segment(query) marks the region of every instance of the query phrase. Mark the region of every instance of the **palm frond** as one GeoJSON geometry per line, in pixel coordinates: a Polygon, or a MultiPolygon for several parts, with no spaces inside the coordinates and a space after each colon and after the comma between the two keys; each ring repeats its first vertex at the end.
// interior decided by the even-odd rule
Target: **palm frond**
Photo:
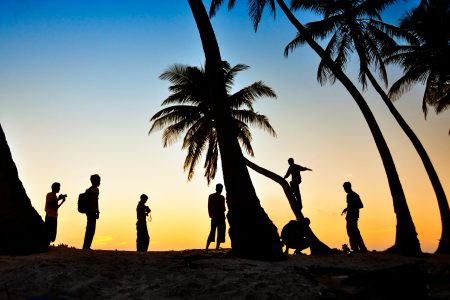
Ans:
{"type": "Polygon", "coordinates": [[[248,7],[249,15],[253,23],[254,30],[257,31],[258,26],[265,8],[267,6],[269,6],[269,10],[271,14],[275,17],[275,4],[274,0],[248,0],[248,7]]]}
{"type": "Polygon", "coordinates": [[[220,7],[223,3],[223,0],[212,0],[211,3],[209,11],[209,14],[210,18],[216,15],[217,12],[220,7]]]}
{"type": "Polygon", "coordinates": [[[305,44],[306,41],[300,33],[297,33],[296,37],[290,42],[287,44],[284,50],[284,56],[287,57],[288,57],[289,53],[296,49],[297,48],[305,44]]]}
{"type": "Polygon", "coordinates": [[[204,175],[207,180],[207,181],[208,186],[213,179],[214,179],[217,172],[217,165],[219,157],[219,152],[218,147],[217,136],[215,135],[216,136],[211,136],[209,142],[207,151],[205,157],[204,169],[205,169],[204,175]]]}
{"type": "Polygon", "coordinates": [[[276,133],[274,129],[272,127],[270,123],[268,118],[264,115],[253,112],[255,111],[244,110],[240,109],[242,110],[233,110],[232,113],[233,118],[246,124],[248,124],[253,125],[267,132],[271,135],[275,137],[276,137],[276,133]]]}
{"type": "Polygon", "coordinates": [[[237,136],[239,142],[243,148],[250,156],[254,156],[254,152],[253,149],[251,145],[252,140],[252,136],[247,124],[238,120],[236,120],[236,126],[239,128],[237,136]]]}
{"type": "Polygon", "coordinates": [[[253,103],[259,98],[263,97],[276,98],[276,94],[270,87],[266,85],[261,81],[258,81],[248,86],[243,88],[229,97],[228,100],[228,104],[231,109],[235,109],[244,106],[252,110],[253,103]]]}
{"type": "Polygon", "coordinates": [[[248,69],[251,68],[247,65],[243,64],[238,64],[233,67],[228,66],[228,68],[224,68],[224,76],[227,92],[230,92],[232,87],[234,83],[234,78],[236,77],[237,73],[248,69]]]}
{"type": "Polygon", "coordinates": [[[395,100],[411,89],[416,83],[425,83],[428,76],[429,71],[419,66],[417,68],[409,70],[399,79],[393,84],[389,90],[388,95],[390,99],[395,100]]]}
{"type": "Polygon", "coordinates": [[[149,131],[149,134],[157,130],[160,130],[168,125],[172,125],[179,122],[194,122],[202,116],[198,108],[191,106],[185,106],[181,105],[179,106],[174,106],[163,109],[155,114],[151,119],[153,123],[149,131]]]}
{"type": "Polygon", "coordinates": [[[327,10],[327,5],[328,5],[327,1],[306,0],[292,0],[291,3],[291,9],[295,11],[295,10],[299,10],[301,9],[306,10],[310,10],[319,14],[324,14],[327,10]]]}
{"type": "Polygon", "coordinates": [[[396,2],[398,0],[365,0],[360,3],[355,9],[357,13],[362,12],[366,15],[371,18],[381,19],[379,14],[382,11],[387,7],[392,4],[396,2]]]}

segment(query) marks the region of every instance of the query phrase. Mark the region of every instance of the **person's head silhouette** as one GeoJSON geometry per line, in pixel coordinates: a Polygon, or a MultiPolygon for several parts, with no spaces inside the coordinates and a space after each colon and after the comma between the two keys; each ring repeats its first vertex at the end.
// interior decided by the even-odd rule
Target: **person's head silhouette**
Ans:
{"type": "Polygon", "coordinates": [[[348,193],[349,192],[352,190],[351,185],[351,183],[349,182],[345,182],[343,185],[344,190],[348,193]]]}
{"type": "Polygon", "coordinates": [[[216,185],[216,192],[220,194],[221,193],[223,189],[223,185],[219,183],[219,184],[216,185]]]}
{"type": "Polygon", "coordinates": [[[141,202],[145,203],[148,199],[148,196],[146,194],[142,194],[140,197],[141,202]]]}
{"type": "Polygon", "coordinates": [[[93,174],[95,175],[91,175],[90,180],[93,186],[94,186],[98,187],[100,184],[100,176],[97,174],[93,174]]]}
{"type": "Polygon", "coordinates": [[[54,182],[51,186],[52,192],[54,193],[58,193],[60,190],[60,183],[56,182],[54,182]]]}
{"type": "Polygon", "coordinates": [[[295,164],[294,163],[294,159],[293,158],[289,158],[288,161],[289,165],[295,164]]]}

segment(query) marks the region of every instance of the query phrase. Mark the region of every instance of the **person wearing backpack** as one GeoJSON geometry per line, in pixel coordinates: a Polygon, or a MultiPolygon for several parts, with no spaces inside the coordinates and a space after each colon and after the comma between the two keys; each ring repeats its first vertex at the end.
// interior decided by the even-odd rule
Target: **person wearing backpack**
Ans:
{"type": "Polygon", "coordinates": [[[92,185],[85,191],[87,201],[86,210],[87,222],[84,240],[83,249],[90,250],[90,249],[95,232],[96,226],[96,222],[100,215],[98,203],[99,194],[100,178],[99,174],[91,175],[90,180],[92,185]]]}
{"type": "Polygon", "coordinates": [[[350,246],[353,253],[363,252],[367,252],[367,249],[365,245],[359,230],[357,224],[359,216],[359,211],[363,206],[362,202],[358,194],[352,190],[351,183],[346,181],[343,185],[344,190],[347,194],[347,207],[342,211],[341,215],[346,214],[346,225],[347,233],[349,237],[350,246]]]}

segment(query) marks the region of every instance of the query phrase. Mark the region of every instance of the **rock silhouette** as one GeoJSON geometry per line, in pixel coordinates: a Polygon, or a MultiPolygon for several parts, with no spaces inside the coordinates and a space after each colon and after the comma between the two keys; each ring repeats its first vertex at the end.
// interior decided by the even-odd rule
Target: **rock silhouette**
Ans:
{"type": "Polygon", "coordinates": [[[47,251],[49,243],[48,242],[44,222],[36,210],[32,207],[31,202],[27,195],[22,183],[19,178],[17,169],[14,162],[1,125],[0,126],[0,254],[5,254],[22,255],[47,251]]]}

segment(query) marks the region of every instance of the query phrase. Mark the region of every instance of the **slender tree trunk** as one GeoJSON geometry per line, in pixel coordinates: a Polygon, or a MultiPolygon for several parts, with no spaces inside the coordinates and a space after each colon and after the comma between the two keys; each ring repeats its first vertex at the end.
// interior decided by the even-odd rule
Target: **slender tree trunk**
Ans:
{"type": "Polygon", "coordinates": [[[442,226],[441,238],[436,253],[443,253],[450,254],[450,211],[445,192],[442,186],[436,171],[425,149],[419,139],[395,107],[394,105],[385,92],[374,77],[372,73],[367,68],[366,73],[370,81],[398,123],[410,140],[420,157],[425,168],[431,183],[435,192],[439,208],[442,226]]]}
{"type": "Polygon", "coordinates": [[[223,174],[227,195],[228,212],[227,216],[230,227],[229,232],[233,252],[238,256],[269,260],[278,260],[284,258],[282,248],[277,229],[262,208],[253,186],[237,139],[236,130],[231,124],[231,114],[225,103],[227,95],[226,91],[220,51],[209,17],[201,0],[188,0],[189,4],[197,25],[206,59],[205,72],[209,82],[211,98],[216,100],[214,110],[215,119],[222,165],[223,174]]]}
{"type": "Polygon", "coordinates": [[[293,194],[290,186],[286,180],[282,177],[277,174],[270,171],[264,168],[259,166],[256,164],[245,158],[246,163],[248,167],[249,167],[260,174],[278,183],[282,188],[288,201],[295,216],[298,221],[302,220],[304,217],[301,211],[301,208],[298,201],[295,198],[293,194]]]}
{"type": "Polygon", "coordinates": [[[349,92],[354,99],[363,114],[366,121],[372,134],[384,166],[393,200],[394,211],[397,219],[395,244],[390,250],[405,255],[417,255],[421,253],[420,246],[415,228],[398,175],[396,168],[389,149],[378,125],[371,111],[363,97],[356,87],[340,68],[335,65],[331,58],[327,55],[323,49],[309,34],[306,29],[294,16],[283,0],[277,0],[278,4],[289,20],[302,35],[311,48],[316,52],[332,71],[333,73],[349,92]]]}
{"type": "Polygon", "coordinates": [[[49,244],[43,220],[32,206],[18,175],[17,169],[14,162],[1,125],[0,126],[0,254],[7,254],[20,255],[29,254],[47,251],[49,244]]]}

